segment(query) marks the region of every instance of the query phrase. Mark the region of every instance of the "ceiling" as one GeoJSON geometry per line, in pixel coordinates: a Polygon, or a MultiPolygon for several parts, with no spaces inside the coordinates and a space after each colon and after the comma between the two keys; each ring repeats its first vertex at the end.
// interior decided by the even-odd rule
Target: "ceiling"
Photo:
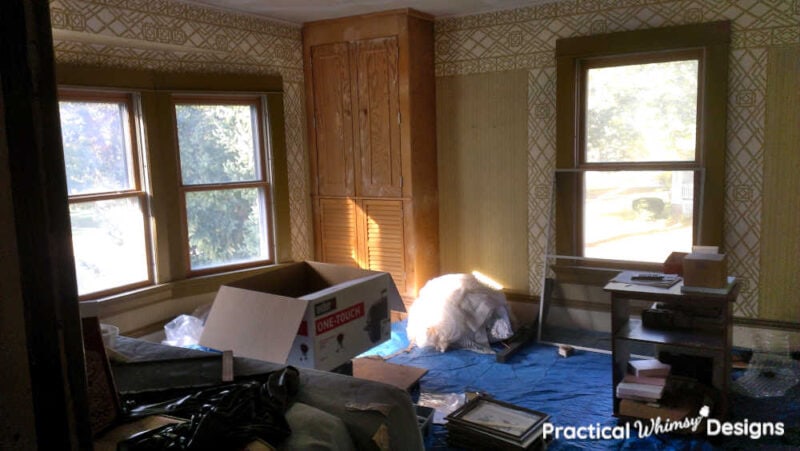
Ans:
{"type": "Polygon", "coordinates": [[[219,9],[256,15],[298,24],[311,21],[403,8],[412,8],[439,18],[442,17],[459,16],[499,10],[504,10],[555,2],[559,0],[182,0],[183,2],[213,7],[219,9]]]}

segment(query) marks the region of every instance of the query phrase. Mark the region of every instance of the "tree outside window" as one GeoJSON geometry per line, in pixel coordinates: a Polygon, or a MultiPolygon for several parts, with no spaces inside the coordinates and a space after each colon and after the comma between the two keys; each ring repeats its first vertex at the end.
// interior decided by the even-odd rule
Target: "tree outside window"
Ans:
{"type": "Polygon", "coordinates": [[[61,128],[68,188],[73,246],[79,295],[83,298],[116,292],[152,283],[152,269],[150,253],[146,194],[142,187],[139,168],[138,148],[133,117],[133,96],[125,94],[70,92],[61,94],[60,107],[61,128]]]}
{"type": "Polygon", "coordinates": [[[263,263],[272,259],[269,221],[269,186],[263,135],[263,120],[261,104],[258,98],[240,99],[188,98],[176,97],[174,110],[179,149],[181,186],[187,254],[190,271],[202,271],[222,267],[250,265],[256,262],[263,263]]]}
{"type": "Polygon", "coordinates": [[[655,269],[672,251],[689,251],[692,245],[721,246],[724,191],[727,89],[727,68],[730,22],[713,22],[561,39],[556,42],[557,87],[555,251],[557,255],[582,257],[585,265],[596,266],[592,259],[601,259],[603,266],[619,261],[622,266],[655,269]]]}
{"type": "Polygon", "coordinates": [[[586,91],[583,166],[587,171],[584,175],[583,198],[583,257],[606,259],[663,262],[672,251],[688,252],[691,248],[693,236],[694,175],[692,170],[686,170],[685,163],[696,161],[696,140],[699,61],[695,59],[590,68],[584,72],[586,91]],[[638,162],[656,163],[660,168],[653,170],[640,170],[638,162]],[[612,171],[601,170],[604,163],[615,163],[612,171]]]}

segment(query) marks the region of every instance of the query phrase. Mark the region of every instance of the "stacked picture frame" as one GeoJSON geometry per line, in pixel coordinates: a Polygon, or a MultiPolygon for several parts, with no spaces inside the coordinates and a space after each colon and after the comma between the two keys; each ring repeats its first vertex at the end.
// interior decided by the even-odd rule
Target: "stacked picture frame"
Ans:
{"type": "Polygon", "coordinates": [[[497,400],[480,394],[446,417],[447,421],[448,445],[466,449],[495,450],[539,450],[546,449],[546,442],[543,436],[543,425],[551,418],[548,414],[497,400]]]}

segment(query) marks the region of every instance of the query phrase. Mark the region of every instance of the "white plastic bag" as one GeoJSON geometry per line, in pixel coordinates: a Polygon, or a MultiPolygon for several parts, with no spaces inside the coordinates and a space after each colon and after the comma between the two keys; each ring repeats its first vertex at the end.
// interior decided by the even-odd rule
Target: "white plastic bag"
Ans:
{"type": "Polygon", "coordinates": [[[203,321],[196,317],[184,314],[175,318],[164,326],[166,339],[161,343],[173,346],[184,347],[198,344],[203,328],[203,321]]]}
{"type": "Polygon", "coordinates": [[[441,394],[425,392],[420,392],[417,404],[423,406],[433,408],[435,411],[433,419],[433,423],[438,424],[446,424],[445,418],[451,413],[466,403],[466,395],[463,393],[449,393],[441,394]]]}
{"type": "Polygon", "coordinates": [[[475,276],[468,274],[449,274],[428,281],[420,291],[419,296],[409,310],[407,332],[410,342],[420,347],[431,346],[443,352],[450,347],[464,348],[483,353],[493,353],[490,343],[509,338],[513,335],[505,296],[502,292],[480,282],[475,276]]]}

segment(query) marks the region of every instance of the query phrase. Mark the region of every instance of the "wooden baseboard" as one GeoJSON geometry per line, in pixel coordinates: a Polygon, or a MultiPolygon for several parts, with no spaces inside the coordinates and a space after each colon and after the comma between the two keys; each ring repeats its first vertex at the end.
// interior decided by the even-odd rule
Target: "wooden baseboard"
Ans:
{"type": "Polygon", "coordinates": [[[538,304],[540,300],[540,295],[534,295],[526,293],[511,291],[503,290],[506,297],[507,301],[512,302],[529,303],[538,304]]]}
{"type": "Polygon", "coordinates": [[[758,319],[742,317],[734,317],[733,321],[734,325],[757,328],[762,328],[795,331],[800,331],[800,323],[792,322],[769,320],[758,319]]]}

